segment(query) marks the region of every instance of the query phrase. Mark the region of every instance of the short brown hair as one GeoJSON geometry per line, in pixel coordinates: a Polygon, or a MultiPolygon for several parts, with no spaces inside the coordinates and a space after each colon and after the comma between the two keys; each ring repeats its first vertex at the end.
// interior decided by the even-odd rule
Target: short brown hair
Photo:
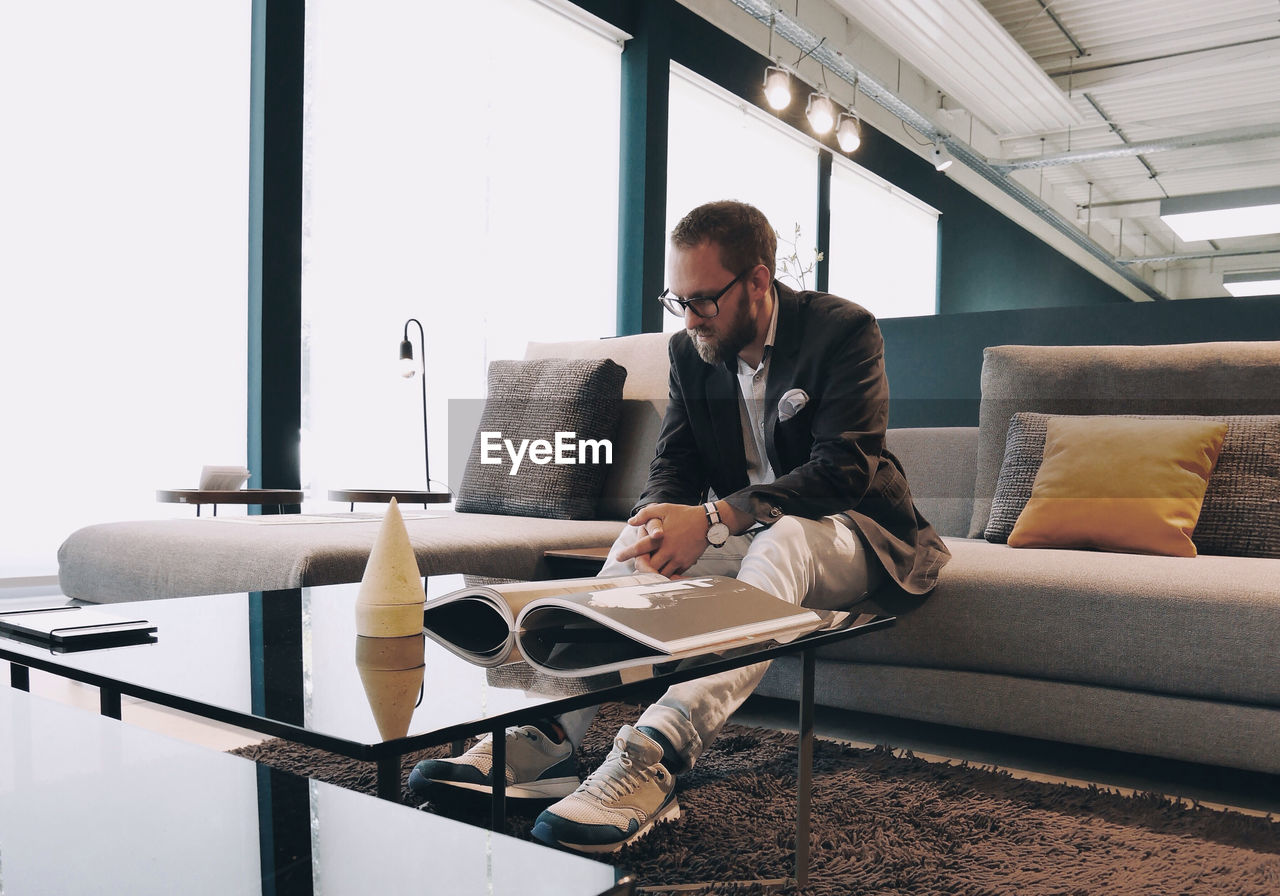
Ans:
{"type": "Polygon", "coordinates": [[[710,241],[718,246],[721,264],[726,270],[739,274],[759,264],[765,265],[773,278],[776,263],[777,239],[775,231],[761,211],[749,204],[732,200],[722,200],[704,204],[687,213],[672,231],[670,239],[673,246],[689,250],[710,241]]]}

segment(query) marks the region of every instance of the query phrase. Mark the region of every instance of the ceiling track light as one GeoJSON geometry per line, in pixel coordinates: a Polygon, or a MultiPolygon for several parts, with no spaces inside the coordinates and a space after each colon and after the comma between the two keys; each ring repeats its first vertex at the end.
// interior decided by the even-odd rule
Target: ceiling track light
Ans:
{"type": "Polygon", "coordinates": [[[790,103],[792,98],[789,71],[779,66],[769,66],[765,71],[763,87],[766,101],[770,107],[777,111],[785,109],[790,103]]]}
{"type": "Polygon", "coordinates": [[[931,156],[931,160],[937,172],[944,172],[952,165],[954,160],[947,154],[940,141],[935,141],[931,156]]]}
{"type": "Polygon", "coordinates": [[[806,110],[806,116],[814,132],[819,135],[827,134],[834,128],[836,121],[836,106],[829,96],[821,92],[815,92],[810,94],[806,110]]]}
{"type": "Polygon", "coordinates": [[[852,153],[858,149],[861,143],[860,122],[856,113],[841,113],[838,119],[836,127],[836,140],[843,152],[852,153]]]}

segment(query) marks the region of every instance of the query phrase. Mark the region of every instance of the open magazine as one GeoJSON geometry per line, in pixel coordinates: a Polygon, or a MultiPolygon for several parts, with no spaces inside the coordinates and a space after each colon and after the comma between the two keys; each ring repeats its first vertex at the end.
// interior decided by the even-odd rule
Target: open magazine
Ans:
{"type": "Polygon", "coordinates": [[[766,639],[783,643],[823,627],[825,621],[818,614],[791,604],[737,579],[715,576],[670,580],[656,573],[617,577],[589,578],[471,586],[427,602],[424,612],[425,634],[472,662],[491,667],[522,660],[539,670],[555,675],[580,676],[728,650],[766,639]]]}

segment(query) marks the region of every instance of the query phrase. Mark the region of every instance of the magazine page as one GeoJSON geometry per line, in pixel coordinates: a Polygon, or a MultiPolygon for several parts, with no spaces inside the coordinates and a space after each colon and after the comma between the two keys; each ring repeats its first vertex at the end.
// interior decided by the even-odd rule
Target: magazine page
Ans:
{"type": "Polygon", "coordinates": [[[425,635],[462,659],[480,666],[493,667],[509,663],[517,663],[523,659],[516,641],[515,633],[509,629],[505,629],[502,638],[495,637],[495,632],[488,628],[478,636],[473,634],[469,636],[465,628],[450,627],[452,637],[447,637],[430,627],[423,628],[425,635]]]}
{"type": "MultiPolygon", "coordinates": [[[[529,602],[517,618],[517,629],[530,632],[548,629],[569,629],[568,639],[587,637],[584,628],[611,630],[663,654],[675,654],[699,650],[722,649],[762,638],[785,642],[821,627],[824,621],[817,613],[793,605],[737,579],[719,576],[710,576],[548,596],[529,602]],[[582,620],[572,621],[566,614],[582,616],[582,620]]],[[[599,632],[590,637],[613,637],[599,632]]]]}
{"type": "Polygon", "coordinates": [[[495,585],[470,585],[429,601],[425,606],[429,609],[460,600],[483,600],[504,616],[508,628],[516,628],[516,616],[533,600],[554,596],[654,584],[668,581],[666,576],[661,576],[656,572],[642,572],[632,576],[617,576],[605,577],[587,576],[580,579],[557,579],[523,582],[505,582],[495,585]]]}
{"type": "Polygon", "coordinates": [[[509,653],[513,635],[513,614],[508,605],[487,586],[477,586],[425,602],[423,617],[424,632],[462,655],[478,658],[491,658],[504,652],[509,653]]]}
{"type": "Polygon", "coordinates": [[[612,589],[667,582],[665,577],[654,573],[612,578],[588,578],[528,582],[472,585],[428,601],[424,608],[424,629],[429,636],[463,656],[486,666],[508,661],[515,646],[515,617],[526,604],[540,597],[612,589]]]}
{"type": "Polygon", "coordinates": [[[480,592],[510,608],[511,627],[515,627],[515,619],[528,603],[543,598],[656,584],[664,584],[669,581],[666,577],[656,573],[641,573],[636,575],[613,577],[589,577],[470,586],[438,599],[442,601],[459,598],[475,592],[480,592]]]}

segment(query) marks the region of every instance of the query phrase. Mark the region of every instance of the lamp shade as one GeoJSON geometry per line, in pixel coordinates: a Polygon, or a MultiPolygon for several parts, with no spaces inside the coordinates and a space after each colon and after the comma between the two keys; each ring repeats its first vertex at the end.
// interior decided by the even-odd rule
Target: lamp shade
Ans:
{"type": "Polygon", "coordinates": [[[836,138],[841,150],[847,153],[851,153],[857,150],[862,142],[858,117],[843,112],[839,117],[836,129],[836,138]]]}
{"type": "Polygon", "coordinates": [[[935,145],[931,155],[931,160],[937,172],[945,172],[952,164],[954,160],[947,155],[940,143],[935,145]]]}
{"type": "Polygon", "coordinates": [[[836,116],[836,110],[834,102],[827,95],[820,93],[811,93],[806,110],[806,115],[811,127],[816,134],[825,134],[831,131],[835,124],[836,116]]]}
{"type": "Polygon", "coordinates": [[[784,68],[772,66],[766,69],[764,79],[764,91],[767,102],[771,108],[779,111],[787,107],[791,101],[790,75],[784,68]]]}

